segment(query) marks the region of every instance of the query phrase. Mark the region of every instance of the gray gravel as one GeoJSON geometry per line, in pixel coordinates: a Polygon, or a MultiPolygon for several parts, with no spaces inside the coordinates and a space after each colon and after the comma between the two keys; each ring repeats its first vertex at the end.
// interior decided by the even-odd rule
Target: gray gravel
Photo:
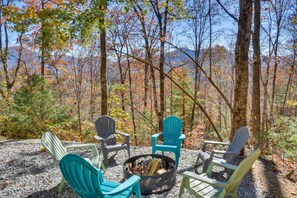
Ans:
{"type": "MultiPolygon", "coordinates": [[[[0,198],[7,197],[78,197],[72,190],[70,187],[66,187],[62,193],[58,194],[57,189],[61,176],[58,165],[55,165],[49,154],[41,151],[42,146],[39,140],[24,140],[20,141],[16,140],[7,140],[5,141],[0,141],[0,194],[0,198]]],[[[197,155],[197,151],[193,150],[182,149],[181,154],[180,164],[177,170],[176,186],[171,190],[162,194],[145,196],[150,198],[159,197],[177,197],[179,189],[181,183],[182,173],[187,170],[194,171],[194,166],[197,155]]],[[[120,182],[122,179],[122,167],[123,163],[127,157],[127,152],[123,151],[120,151],[106,168],[105,179],[120,182]]],[[[260,188],[255,186],[252,176],[249,172],[245,177],[240,186],[238,192],[239,197],[251,198],[256,197],[269,197],[260,188]]],[[[131,147],[131,156],[147,153],[151,153],[151,147],[131,147]]],[[[214,176],[221,179],[225,179],[230,174],[222,171],[222,169],[216,169],[217,173],[214,174],[214,176]]],[[[184,192],[183,197],[193,197],[189,194],[184,192]]],[[[88,152],[79,151],[81,155],[88,155],[88,152]]],[[[165,155],[172,157],[175,155],[169,153],[165,155]]],[[[65,145],[70,143],[63,142],[64,146],[65,145]]]]}

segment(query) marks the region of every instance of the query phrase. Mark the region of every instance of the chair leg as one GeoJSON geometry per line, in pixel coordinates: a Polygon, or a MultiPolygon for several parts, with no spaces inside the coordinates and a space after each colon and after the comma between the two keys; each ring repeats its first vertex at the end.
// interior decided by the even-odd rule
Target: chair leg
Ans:
{"type": "Polygon", "coordinates": [[[104,174],[106,170],[105,171],[105,166],[103,161],[101,157],[100,162],[100,167],[103,172],[104,174]]]}
{"type": "Polygon", "coordinates": [[[198,153],[197,159],[195,165],[197,167],[198,167],[198,163],[200,158],[200,153],[198,153]]]}
{"type": "Polygon", "coordinates": [[[181,198],[185,188],[187,181],[185,180],[190,179],[183,176],[180,188],[178,196],[178,198],[181,198]]]}
{"type": "Polygon", "coordinates": [[[237,186],[236,189],[234,189],[231,193],[230,191],[230,195],[233,197],[231,198],[237,198],[238,197],[237,194],[237,186]]]}
{"type": "Polygon", "coordinates": [[[104,163],[107,164],[108,164],[108,152],[106,150],[104,153],[103,151],[104,163]]]}
{"type": "Polygon", "coordinates": [[[66,181],[62,175],[62,179],[58,187],[58,191],[59,193],[62,192],[63,189],[66,185],[66,181]]]}
{"type": "Polygon", "coordinates": [[[178,167],[179,163],[180,154],[179,153],[175,153],[176,163],[176,167],[178,167]]]}
{"type": "Polygon", "coordinates": [[[127,148],[128,154],[128,158],[130,158],[130,137],[129,135],[126,139],[127,148]]]}
{"type": "Polygon", "coordinates": [[[136,195],[137,198],[141,198],[140,184],[139,183],[134,186],[134,187],[136,195]]]}
{"type": "Polygon", "coordinates": [[[154,147],[152,147],[152,154],[155,154],[156,151],[154,147]]]}
{"type": "MultiPolygon", "coordinates": [[[[195,173],[198,173],[198,168],[200,164],[199,161],[200,157],[200,153],[198,153],[197,159],[195,165],[195,173]]],[[[201,159],[202,159],[202,158],[201,157],[201,159]]]]}
{"type": "Polygon", "coordinates": [[[202,172],[205,173],[207,170],[209,163],[210,165],[210,160],[208,159],[204,161],[203,164],[203,168],[202,172]]]}
{"type": "Polygon", "coordinates": [[[127,150],[128,154],[128,158],[130,158],[130,146],[128,144],[127,150]]]}

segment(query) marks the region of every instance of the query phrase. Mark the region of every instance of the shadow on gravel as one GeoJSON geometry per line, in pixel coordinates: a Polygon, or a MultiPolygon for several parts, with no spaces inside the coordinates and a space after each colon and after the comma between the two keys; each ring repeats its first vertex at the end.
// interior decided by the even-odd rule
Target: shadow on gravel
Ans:
{"type": "Polygon", "coordinates": [[[35,152],[30,152],[22,153],[22,155],[29,156],[37,156],[41,154],[42,153],[44,152],[41,151],[33,151],[35,152]]]}
{"type": "Polygon", "coordinates": [[[45,197],[54,198],[52,197],[61,198],[78,198],[79,196],[69,187],[65,187],[61,193],[58,193],[58,186],[57,186],[50,189],[39,191],[35,192],[30,195],[27,196],[27,198],[36,198],[45,197]]]}
{"type": "Polygon", "coordinates": [[[1,141],[0,144],[1,145],[5,145],[3,144],[14,142],[18,142],[22,140],[3,140],[5,141],[1,141]]]}
{"type": "Polygon", "coordinates": [[[183,172],[188,171],[195,172],[195,169],[198,167],[194,165],[184,168],[179,168],[179,166],[176,172],[176,173],[181,174],[183,174],[183,172]]]}
{"type": "Polygon", "coordinates": [[[107,167],[110,168],[115,167],[119,165],[123,165],[118,163],[117,162],[115,159],[115,157],[117,153],[115,153],[115,154],[108,158],[108,164],[104,164],[107,169],[107,167]]]}
{"type": "Polygon", "coordinates": [[[35,192],[32,194],[26,197],[28,198],[32,198],[45,197],[56,197],[58,196],[57,187],[56,185],[56,187],[49,189],[35,192]]]}
{"type": "Polygon", "coordinates": [[[265,166],[265,170],[263,174],[264,177],[269,188],[269,193],[273,195],[273,197],[285,197],[280,184],[277,177],[277,173],[273,173],[275,172],[273,171],[276,166],[276,164],[271,160],[266,159],[262,158],[259,158],[259,159],[263,164],[265,166]]]}
{"type": "Polygon", "coordinates": [[[9,179],[14,180],[18,177],[20,177],[24,175],[35,175],[40,174],[44,172],[46,172],[52,169],[52,168],[56,165],[51,162],[46,164],[47,165],[38,166],[38,162],[34,161],[35,160],[26,161],[25,162],[23,158],[16,158],[6,163],[6,166],[10,167],[14,167],[14,172],[8,176],[9,179]]]}

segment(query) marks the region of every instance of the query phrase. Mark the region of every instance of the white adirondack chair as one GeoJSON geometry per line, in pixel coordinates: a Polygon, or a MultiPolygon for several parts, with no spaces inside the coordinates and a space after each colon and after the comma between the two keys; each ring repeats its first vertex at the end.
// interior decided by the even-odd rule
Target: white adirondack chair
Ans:
{"type": "MultiPolygon", "coordinates": [[[[95,144],[77,144],[64,147],[61,142],[54,133],[50,132],[44,132],[42,136],[41,142],[42,144],[46,149],[52,157],[55,163],[58,164],[61,159],[66,155],[68,154],[68,149],[79,148],[91,148],[92,150],[93,155],[91,159],[86,158],[86,160],[90,162],[96,167],[101,168],[105,172],[105,168],[103,163],[102,162],[102,158],[99,154],[95,144]]],[[[67,182],[65,180],[62,176],[62,179],[59,185],[58,190],[60,193],[67,182]]]]}

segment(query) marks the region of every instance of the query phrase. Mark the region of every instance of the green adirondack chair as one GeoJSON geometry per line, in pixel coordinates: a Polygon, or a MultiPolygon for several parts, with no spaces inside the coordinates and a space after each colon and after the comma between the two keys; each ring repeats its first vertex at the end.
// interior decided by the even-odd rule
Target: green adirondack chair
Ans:
{"type": "Polygon", "coordinates": [[[234,198],[238,197],[237,196],[237,189],[241,181],[246,174],[252,166],[253,164],[260,155],[261,151],[257,149],[254,153],[247,157],[237,166],[220,161],[213,160],[210,164],[207,170],[207,173],[205,173],[198,175],[194,173],[187,171],[183,173],[183,177],[182,182],[179,193],[179,198],[183,196],[182,195],[185,188],[192,194],[196,197],[211,198],[222,198],[226,196],[230,195],[234,198]],[[231,177],[225,182],[221,182],[210,178],[211,176],[212,169],[214,165],[216,165],[230,169],[234,171],[231,177]]]}
{"type": "MultiPolygon", "coordinates": [[[[68,154],[68,149],[83,148],[91,148],[92,150],[93,155],[91,159],[86,158],[86,160],[90,162],[95,166],[102,169],[105,172],[105,168],[103,163],[102,162],[102,158],[99,154],[95,144],[80,144],[72,145],[64,147],[61,142],[54,133],[50,132],[44,132],[42,136],[41,142],[42,144],[46,149],[52,157],[55,163],[58,164],[61,159],[66,155],[68,154]]],[[[66,183],[66,182],[63,176],[60,185],[59,183],[58,192],[61,192],[64,187],[66,183]]]]}

